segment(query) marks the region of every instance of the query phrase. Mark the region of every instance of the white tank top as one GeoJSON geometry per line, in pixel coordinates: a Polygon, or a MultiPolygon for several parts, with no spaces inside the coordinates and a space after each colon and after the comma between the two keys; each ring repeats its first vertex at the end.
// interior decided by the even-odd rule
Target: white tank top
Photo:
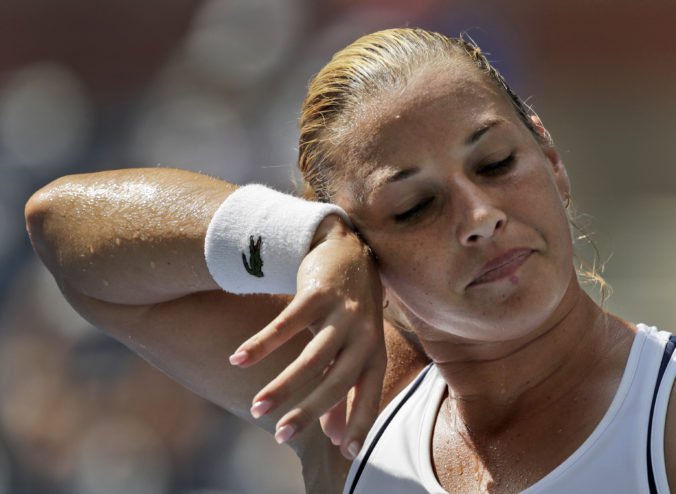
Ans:
{"type": "MultiPolygon", "coordinates": [[[[647,444],[650,412],[659,368],[669,334],[652,327],[639,324],[620,384],[608,410],[592,433],[574,453],[547,475],[523,492],[528,494],[543,493],[567,494],[574,493],[599,493],[630,494],[649,493],[648,482],[647,444]]],[[[445,393],[446,383],[432,363],[385,407],[370,430],[359,456],[353,461],[342,494],[446,494],[434,475],[431,454],[432,435],[438,409],[445,393]]],[[[651,440],[652,463],[658,493],[668,493],[663,447],[664,425],[671,388],[676,374],[676,355],[672,355],[662,379],[655,404],[651,440]]]]}

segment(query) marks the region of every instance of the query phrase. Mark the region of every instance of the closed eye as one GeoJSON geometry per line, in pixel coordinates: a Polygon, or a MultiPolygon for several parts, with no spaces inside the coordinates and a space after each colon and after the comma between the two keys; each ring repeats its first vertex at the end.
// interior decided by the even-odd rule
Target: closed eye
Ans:
{"type": "Polygon", "coordinates": [[[434,197],[429,197],[407,210],[394,216],[394,221],[397,223],[404,223],[411,222],[418,218],[432,203],[434,201],[434,197]]]}
{"type": "Polygon", "coordinates": [[[498,176],[503,174],[510,170],[515,162],[515,155],[516,154],[512,153],[504,159],[500,161],[494,163],[490,163],[479,167],[477,171],[478,174],[486,176],[498,176]]]}

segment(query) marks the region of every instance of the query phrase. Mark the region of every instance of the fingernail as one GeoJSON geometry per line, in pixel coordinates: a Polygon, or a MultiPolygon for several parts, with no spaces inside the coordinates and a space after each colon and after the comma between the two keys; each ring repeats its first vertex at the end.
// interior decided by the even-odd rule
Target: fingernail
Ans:
{"type": "Polygon", "coordinates": [[[238,351],[230,356],[229,359],[230,364],[235,365],[239,365],[246,361],[248,357],[248,352],[247,352],[243,350],[242,351],[238,351]]]}
{"type": "Polygon", "coordinates": [[[358,455],[361,448],[359,442],[355,440],[355,441],[350,442],[347,448],[347,450],[352,459],[356,458],[357,454],[358,455]]]}
{"type": "Polygon", "coordinates": [[[287,424],[278,429],[275,434],[275,439],[278,444],[282,444],[288,441],[293,435],[295,431],[295,427],[291,424],[287,424]]]}
{"type": "Polygon", "coordinates": [[[272,405],[272,402],[269,400],[262,400],[254,402],[254,403],[250,410],[251,415],[256,419],[257,419],[263,415],[268,412],[272,405]]]}

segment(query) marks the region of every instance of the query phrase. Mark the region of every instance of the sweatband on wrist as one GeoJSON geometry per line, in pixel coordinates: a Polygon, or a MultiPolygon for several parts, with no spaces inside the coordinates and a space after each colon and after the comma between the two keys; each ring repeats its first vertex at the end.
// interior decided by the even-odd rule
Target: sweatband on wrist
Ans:
{"type": "Polygon", "coordinates": [[[317,227],[327,215],[338,214],[350,225],[350,221],[344,210],[336,205],[305,200],[279,192],[259,184],[242,186],[227,197],[215,213],[208,227],[205,240],[205,258],[208,269],[216,283],[226,291],[238,294],[256,293],[291,294],[296,293],[296,279],[299,266],[309,250],[317,227]]]}

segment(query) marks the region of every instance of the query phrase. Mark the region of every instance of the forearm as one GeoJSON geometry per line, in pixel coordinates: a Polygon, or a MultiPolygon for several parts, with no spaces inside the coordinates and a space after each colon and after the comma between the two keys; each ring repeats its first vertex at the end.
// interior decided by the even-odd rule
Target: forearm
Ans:
{"type": "MultiPolygon", "coordinates": [[[[298,201],[276,198],[263,205],[258,202],[259,187],[247,188],[225,201],[235,186],[193,173],[166,169],[138,169],[63,177],[37,192],[26,205],[26,218],[32,243],[73,306],[96,326],[101,327],[200,393],[243,417],[258,416],[258,423],[275,434],[278,441],[304,442],[302,433],[330,409],[325,425],[333,443],[340,443],[342,454],[353,457],[377,414],[385,365],[382,323],[382,295],[377,269],[369,252],[348,225],[349,220],[340,208],[317,205],[287,206],[298,201]],[[302,255],[292,281],[296,294],[292,299],[286,295],[246,296],[228,286],[233,277],[252,274],[245,263],[230,279],[231,266],[220,262],[242,254],[236,239],[254,237],[240,226],[251,227],[275,249],[285,242],[283,234],[275,244],[278,223],[289,219],[289,233],[302,241],[284,244],[290,259],[302,255]],[[220,292],[204,258],[205,236],[210,267],[222,269],[216,278],[229,293],[220,292]],[[238,381],[225,388],[208,376],[229,374],[238,381]],[[337,406],[355,385],[354,400],[349,407],[337,406]],[[230,363],[249,367],[246,378],[223,358],[230,353],[230,363]],[[251,416],[246,413],[247,403],[252,405],[251,416]],[[307,329],[317,334],[312,339],[307,329]]],[[[283,273],[263,250],[267,281],[283,273]]]]}
{"type": "Polygon", "coordinates": [[[26,205],[26,222],[31,240],[40,257],[59,283],[90,297],[112,303],[127,304],[150,304],[177,298],[195,292],[218,289],[207,269],[203,254],[205,232],[213,213],[236,186],[196,173],[173,169],[154,168],[122,170],[62,177],[36,192],[26,205]]]}

